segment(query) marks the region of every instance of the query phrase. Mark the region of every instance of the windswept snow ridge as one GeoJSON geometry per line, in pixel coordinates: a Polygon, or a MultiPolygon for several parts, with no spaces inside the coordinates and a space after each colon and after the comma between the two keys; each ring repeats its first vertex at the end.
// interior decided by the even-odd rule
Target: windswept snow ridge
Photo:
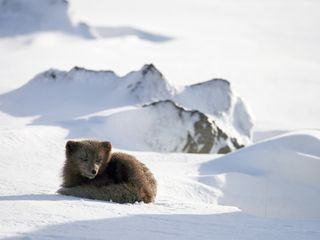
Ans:
{"type": "Polygon", "coordinates": [[[236,137],[243,144],[248,144],[251,138],[253,125],[253,121],[248,109],[245,105],[240,97],[235,94],[227,80],[221,79],[214,79],[185,87],[184,90],[175,96],[174,100],[178,103],[190,109],[196,109],[210,116],[213,116],[218,125],[226,131],[232,136],[236,137]]]}
{"type": "Polygon", "coordinates": [[[244,212],[260,216],[269,217],[299,219],[308,219],[315,218],[319,219],[320,215],[320,176],[319,172],[320,166],[320,131],[310,131],[293,132],[252,145],[233,153],[211,161],[204,164],[199,169],[201,176],[200,180],[210,186],[220,189],[223,194],[218,200],[218,204],[237,206],[244,212]]]}
{"type": "Polygon", "coordinates": [[[174,96],[176,91],[174,87],[167,81],[159,70],[155,68],[153,64],[144,65],[140,71],[134,71],[128,74],[124,78],[124,83],[123,87],[128,88],[133,95],[139,100],[139,102],[147,103],[155,101],[170,99],[174,96]]]}
{"type": "Polygon", "coordinates": [[[168,82],[160,72],[151,64],[142,66],[141,70],[132,72],[123,77],[119,77],[111,71],[93,71],[75,67],[68,72],[51,69],[38,75],[25,85],[18,89],[0,96],[1,110],[15,116],[40,116],[32,124],[38,124],[61,125],[70,129],[70,137],[74,137],[71,129],[76,125],[77,129],[82,128],[85,136],[90,137],[109,138],[117,143],[122,147],[137,150],[170,152],[209,153],[226,153],[250,143],[252,120],[241,99],[232,92],[228,81],[217,79],[195,85],[187,86],[179,90],[168,82]],[[127,111],[112,113],[113,108],[126,106],[135,106],[135,108],[127,111]],[[94,114],[103,111],[108,111],[107,116],[98,118],[103,124],[97,124],[94,114]],[[91,116],[86,122],[79,119],[89,115],[91,116]],[[95,130],[89,123],[93,123],[95,130]],[[132,144],[140,141],[141,144],[132,144]],[[128,137],[131,141],[125,141],[128,137]],[[74,123],[68,125],[70,121],[74,123]]]}
{"type": "MultiPolygon", "coordinates": [[[[92,126],[90,131],[97,131],[87,133],[82,129],[81,134],[86,136],[95,135],[99,138],[106,136],[110,136],[110,140],[118,147],[132,150],[166,152],[211,153],[226,153],[241,147],[236,139],[228,137],[215,123],[204,114],[196,110],[189,110],[177,105],[172,100],[164,100],[145,105],[141,108],[132,109],[119,112],[106,117],[94,117],[82,123],[86,126],[92,126]]],[[[81,137],[80,134],[74,137],[81,137]]]]}

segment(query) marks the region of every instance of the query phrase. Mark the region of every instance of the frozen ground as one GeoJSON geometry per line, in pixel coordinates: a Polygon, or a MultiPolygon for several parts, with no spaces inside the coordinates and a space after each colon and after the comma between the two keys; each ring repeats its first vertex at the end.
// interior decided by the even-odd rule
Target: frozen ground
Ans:
{"type": "MultiPolygon", "coordinates": [[[[320,49],[318,45],[320,38],[320,3],[315,0],[274,1],[252,0],[237,1],[233,0],[168,0],[152,2],[146,0],[130,1],[95,1],[71,0],[69,12],[65,10],[62,0],[51,0],[49,4],[57,4],[49,8],[40,0],[22,1],[32,3],[29,8],[18,8],[18,0],[0,1],[0,92],[2,96],[23,86],[37,74],[51,68],[68,70],[76,66],[99,70],[114,70],[120,77],[148,63],[154,63],[172,84],[184,86],[216,78],[227,78],[249,107],[255,118],[254,144],[228,155],[167,153],[136,151],[131,152],[151,168],[159,182],[159,194],[154,204],[118,204],[60,196],[55,193],[61,183],[60,172],[64,159],[64,144],[71,137],[101,136],[96,132],[85,131],[87,127],[97,129],[100,123],[97,119],[106,117],[110,112],[86,93],[86,88],[81,86],[81,97],[89,100],[86,107],[90,112],[81,113],[82,108],[74,109],[76,116],[61,107],[67,93],[60,91],[61,97],[46,99],[43,92],[38,91],[41,101],[53,103],[49,110],[44,108],[38,111],[39,102],[30,102],[26,96],[17,94],[14,98],[0,98],[0,239],[129,239],[253,239],[320,239],[320,149],[320,106],[318,102],[320,89],[320,49]],[[66,121],[90,120],[86,125],[66,125],[66,121]],[[14,3],[10,11],[1,9],[6,3],[14,3]]],[[[113,113],[134,110],[132,106],[113,98],[113,113]]],[[[127,145],[115,150],[127,151],[132,150],[127,145]]],[[[106,139],[118,136],[105,136],[106,139]]]]}

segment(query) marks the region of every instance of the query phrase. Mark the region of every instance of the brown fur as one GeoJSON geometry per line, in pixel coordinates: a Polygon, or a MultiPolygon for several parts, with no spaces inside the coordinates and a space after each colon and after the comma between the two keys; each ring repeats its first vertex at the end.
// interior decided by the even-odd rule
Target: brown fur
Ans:
{"type": "Polygon", "coordinates": [[[157,184],[153,175],[146,166],[131,155],[123,153],[111,153],[111,146],[110,142],[104,142],[86,140],[82,141],[68,141],[66,145],[66,159],[63,171],[63,179],[62,188],[57,191],[61,194],[87,198],[110,201],[121,203],[132,203],[142,201],[146,203],[154,202],[157,190],[157,184]]]}

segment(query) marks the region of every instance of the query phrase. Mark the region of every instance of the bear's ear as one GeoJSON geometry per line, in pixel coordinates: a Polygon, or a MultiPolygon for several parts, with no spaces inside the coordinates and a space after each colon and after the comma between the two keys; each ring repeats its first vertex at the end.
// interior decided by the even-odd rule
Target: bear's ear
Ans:
{"type": "Polygon", "coordinates": [[[70,154],[74,153],[77,149],[79,147],[80,143],[75,141],[68,141],[66,144],[66,153],[69,154],[70,154]]]}
{"type": "Polygon", "coordinates": [[[110,142],[106,141],[102,142],[101,141],[101,146],[106,150],[109,152],[111,151],[112,146],[110,142]]]}

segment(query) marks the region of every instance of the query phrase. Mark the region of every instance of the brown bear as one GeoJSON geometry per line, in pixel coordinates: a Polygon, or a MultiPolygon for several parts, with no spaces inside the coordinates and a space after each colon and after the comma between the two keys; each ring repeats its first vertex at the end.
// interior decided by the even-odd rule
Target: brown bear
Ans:
{"type": "Polygon", "coordinates": [[[117,152],[111,154],[111,143],[91,140],[85,140],[81,141],[68,141],[66,145],[66,160],[63,169],[63,179],[62,188],[58,190],[60,194],[99,200],[105,200],[120,203],[132,203],[142,201],[146,203],[154,202],[157,191],[157,183],[153,175],[147,167],[133,156],[128,154],[117,152]]]}

